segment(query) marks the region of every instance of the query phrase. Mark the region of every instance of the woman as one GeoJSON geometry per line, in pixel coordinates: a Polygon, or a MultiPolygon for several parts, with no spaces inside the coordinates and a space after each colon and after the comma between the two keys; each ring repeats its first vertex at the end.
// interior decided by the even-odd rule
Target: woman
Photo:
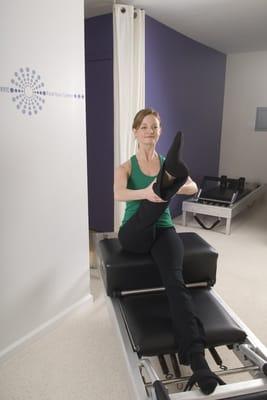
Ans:
{"type": "Polygon", "coordinates": [[[187,168],[182,161],[180,156],[181,142],[181,133],[178,132],[168,152],[166,159],[157,153],[155,148],[161,134],[161,124],[159,114],[152,109],[143,109],[136,114],[133,123],[133,132],[138,144],[136,155],[115,169],[114,194],[115,200],[126,201],[126,208],[123,220],[119,232],[119,239],[124,249],[136,253],[150,253],[155,263],[159,269],[169,302],[180,363],[186,365],[190,365],[194,373],[189,382],[191,387],[196,381],[204,394],[209,394],[213,392],[218,382],[223,383],[210,369],[205,359],[204,352],[205,339],[203,328],[199,320],[195,315],[190,294],[184,284],[182,271],[183,259],[183,246],[172,222],[168,205],[172,197],[176,194],[192,195],[197,192],[197,184],[189,177],[187,168]]]}

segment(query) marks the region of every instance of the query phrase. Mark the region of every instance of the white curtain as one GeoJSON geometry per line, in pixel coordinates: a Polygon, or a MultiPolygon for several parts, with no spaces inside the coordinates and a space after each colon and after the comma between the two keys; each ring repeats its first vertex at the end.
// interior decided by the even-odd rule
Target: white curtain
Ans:
{"type": "MultiPolygon", "coordinates": [[[[143,108],[145,103],[145,14],[143,10],[136,9],[130,5],[117,4],[113,6],[113,32],[114,54],[114,135],[114,164],[115,168],[130,158],[135,151],[135,143],[132,131],[132,123],[135,113],[143,108]]],[[[114,231],[117,232],[119,228],[126,203],[115,201],[114,208],[114,231]]]]}

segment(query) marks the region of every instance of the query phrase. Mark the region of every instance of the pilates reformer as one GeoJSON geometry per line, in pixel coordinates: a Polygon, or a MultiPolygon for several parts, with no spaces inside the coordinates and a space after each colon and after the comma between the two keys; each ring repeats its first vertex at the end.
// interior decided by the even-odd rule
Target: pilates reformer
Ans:
{"type": "Polygon", "coordinates": [[[247,183],[244,177],[242,177],[235,179],[223,175],[220,177],[208,176],[204,176],[198,192],[196,196],[190,199],[183,201],[182,209],[183,213],[182,220],[184,227],[186,224],[186,217],[187,213],[193,213],[193,217],[202,228],[210,230],[214,228],[224,219],[226,219],[226,234],[230,234],[231,225],[231,221],[234,216],[238,214],[251,204],[257,199],[264,194],[266,190],[266,186],[262,184],[255,184],[247,183]],[[201,219],[200,215],[206,215],[214,217],[218,217],[209,226],[201,219]]]}
{"type": "MultiPolygon", "coordinates": [[[[107,294],[106,298],[110,314],[115,325],[120,339],[128,372],[131,398],[135,400],[193,400],[205,397],[196,386],[187,392],[183,392],[190,377],[182,374],[177,353],[167,299],[161,281],[159,273],[149,254],[133,254],[122,250],[117,237],[101,239],[97,245],[98,263],[103,283],[107,294]]],[[[204,326],[207,342],[206,346],[217,365],[215,373],[226,381],[227,376],[238,380],[219,387],[208,397],[212,400],[226,399],[237,400],[267,400],[267,349],[216,293],[213,287],[216,281],[217,261],[218,253],[195,232],[179,233],[184,245],[184,279],[191,292],[196,311],[204,326]],[[240,366],[232,368],[224,364],[219,352],[223,345],[240,366]],[[239,380],[240,374],[244,374],[246,380],[239,380]]]]}

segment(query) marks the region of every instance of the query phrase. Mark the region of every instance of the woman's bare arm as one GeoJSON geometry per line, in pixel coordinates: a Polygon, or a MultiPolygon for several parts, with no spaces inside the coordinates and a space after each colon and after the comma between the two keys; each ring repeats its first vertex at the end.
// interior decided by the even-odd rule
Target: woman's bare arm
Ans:
{"type": "Polygon", "coordinates": [[[130,173],[130,165],[128,160],[127,162],[121,165],[115,169],[114,180],[114,199],[118,201],[142,200],[146,199],[153,202],[164,202],[161,198],[155,194],[152,188],[153,182],[147,187],[143,189],[134,190],[130,189],[127,189],[127,184],[130,173]]]}
{"type": "Polygon", "coordinates": [[[198,188],[196,183],[190,178],[192,177],[188,177],[187,181],[185,183],[177,192],[177,194],[189,195],[193,195],[198,192],[198,188]]]}

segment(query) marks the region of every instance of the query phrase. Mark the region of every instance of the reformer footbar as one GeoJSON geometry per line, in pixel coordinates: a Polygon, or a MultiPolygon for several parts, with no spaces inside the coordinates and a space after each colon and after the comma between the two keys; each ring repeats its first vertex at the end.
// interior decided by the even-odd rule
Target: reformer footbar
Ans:
{"type": "MultiPolygon", "coordinates": [[[[167,297],[162,286],[160,275],[149,254],[135,254],[123,251],[117,238],[101,240],[98,245],[99,263],[101,273],[107,295],[107,301],[112,318],[118,329],[128,369],[131,384],[132,398],[136,400],[165,400],[169,399],[178,400],[191,400],[204,397],[196,387],[193,391],[193,380],[190,376],[181,376],[181,371],[174,359],[177,349],[173,332],[167,297]],[[166,379],[159,377],[160,372],[156,371],[152,359],[159,359],[166,379]],[[176,393],[168,394],[167,388],[172,382],[176,384],[178,389],[176,393]],[[170,355],[174,374],[171,374],[165,359],[170,355]],[[190,392],[182,392],[186,387],[191,388],[190,392]]],[[[214,393],[208,396],[211,399],[256,400],[267,399],[267,350],[213,290],[216,279],[217,260],[218,254],[212,247],[197,234],[188,232],[179,234],[184,244],[184,279],[190,290],[197,314],[204,326],[207,342],[207,346],[220,369],[214,372],[219,378],[244,372],[249,372],[253,378],[249,381],[233,383],[217,387],[214,393]],[[230,369],[226,367],[216,350],[218,346],[227,346],[244,366],[230,369]]]]}

